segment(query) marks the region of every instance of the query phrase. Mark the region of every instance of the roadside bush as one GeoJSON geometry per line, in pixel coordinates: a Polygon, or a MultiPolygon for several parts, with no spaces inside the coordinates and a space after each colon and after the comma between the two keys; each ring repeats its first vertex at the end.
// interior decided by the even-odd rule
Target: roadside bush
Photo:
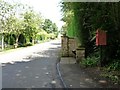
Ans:
{"type": "Polygon", "coordinates": [[[30,42],[23,44],[19,43],[18,47],[25,47],[34,45],[30,42]]]}
{"type": "Polygon", "coordinates": [[[6,50],[14,49],[14,46],[12,45],[7,45],[7,47],[5,47],[5,51],[6,50]]]}
{"type": "Polygon", "coordinates": [[[114,70],[120,70],[120,60],[113,60],[113,62],[111,62],[107,67],[108,72],[109,71],[114,70]]]}
{"type": "Polygon", "coordinates": [[[26,45],[21,43],[20,43],[19,42],[18,47],[26,47],[26,45]]]}
{"type": "Polygon", "coordinates": [[[100,58],[93,57],[89,57],[84,59],[79,63],[82,65],[86,67],[93,67],[98,65],[99,59],[100,58]]]}
{"type": "Polygon", "coordinates": [[[34,45],[30,42],[29,42],[24,45],[26,46],[30,46],[34,45]]]}
{"type": "Polygon", "coordinates": [[[118,76],[111,73],[104,73],[106,74],[101,74],[102,77],[109,78],[111,80],[112,80],[113,83],[120,83],[119,77],[118,76]]]}

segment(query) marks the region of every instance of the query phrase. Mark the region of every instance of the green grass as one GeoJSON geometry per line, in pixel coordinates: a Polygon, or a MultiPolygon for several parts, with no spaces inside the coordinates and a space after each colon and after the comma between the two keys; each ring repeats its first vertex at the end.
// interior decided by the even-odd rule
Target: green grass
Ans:
{"type": "MultiPolygon", "coordinates": [[[[7,47],[3,50],[0,49],[0,54],[4,54],[7,53],[12,52],[23,49],[27,47],[31,47],[30,46],[22,47],[14,48],[14,46],[10,46],[8,47],[7,47]]],[[[51,40],[43,40],[45,41],[40,41],[39,45],[41,43],[42,43],[50,41],[51,40]]],[[[34,46],[34,45],[33,44],[33,46],[34,46]]]]}

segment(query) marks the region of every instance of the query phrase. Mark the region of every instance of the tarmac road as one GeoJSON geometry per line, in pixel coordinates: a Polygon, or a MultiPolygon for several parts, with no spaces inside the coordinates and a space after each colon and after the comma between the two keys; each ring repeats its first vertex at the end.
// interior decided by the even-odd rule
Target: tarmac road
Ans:
{"type": "Polygon", "coordinates": [[[14,51],[14,52],[3,54],[0,55],[0,61],[2,64],[2,88],[62,88],[62,85],[59,78],[58,73],[57,75],[56,64],[57,63],[59,56],[59,51],[61,46],[60,45],[60,40],[54,40],[52,41],[40,44],[30,47],[19,50],[14,51]]]}

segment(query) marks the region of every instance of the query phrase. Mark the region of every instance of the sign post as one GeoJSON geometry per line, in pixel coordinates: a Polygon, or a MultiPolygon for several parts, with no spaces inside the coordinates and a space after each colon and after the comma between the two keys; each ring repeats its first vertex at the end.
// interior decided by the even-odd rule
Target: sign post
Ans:
{"type": "Polygon", "coordinates": [[[102,30],[98,29],[96,32],[96,46],[100,46],[100,64],[102,67],[103,55],[102,56],[103,53],[103,46],[107,45],[106,44],[106,32],[102,30]]]}

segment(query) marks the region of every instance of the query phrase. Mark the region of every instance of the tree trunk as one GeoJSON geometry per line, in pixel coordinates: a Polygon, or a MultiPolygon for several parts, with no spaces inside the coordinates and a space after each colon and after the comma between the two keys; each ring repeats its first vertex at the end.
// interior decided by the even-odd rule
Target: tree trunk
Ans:
{"type": "Polygon", "coordinates": [[[19,36],[17,36],[16,39],[16,43],[14,44],[14,48],[17,48],[18,46],[18,40],[19,36]]]}
{"type": "Polygon", "coordinates": [[[32,37],[32,43],[34,46],[34,41],[35,41],[32,37]]]}
{"type": "Polygon", "coordinates": [[[4,34],[2,34],[2,50],[4,50],[4,34]]]}

